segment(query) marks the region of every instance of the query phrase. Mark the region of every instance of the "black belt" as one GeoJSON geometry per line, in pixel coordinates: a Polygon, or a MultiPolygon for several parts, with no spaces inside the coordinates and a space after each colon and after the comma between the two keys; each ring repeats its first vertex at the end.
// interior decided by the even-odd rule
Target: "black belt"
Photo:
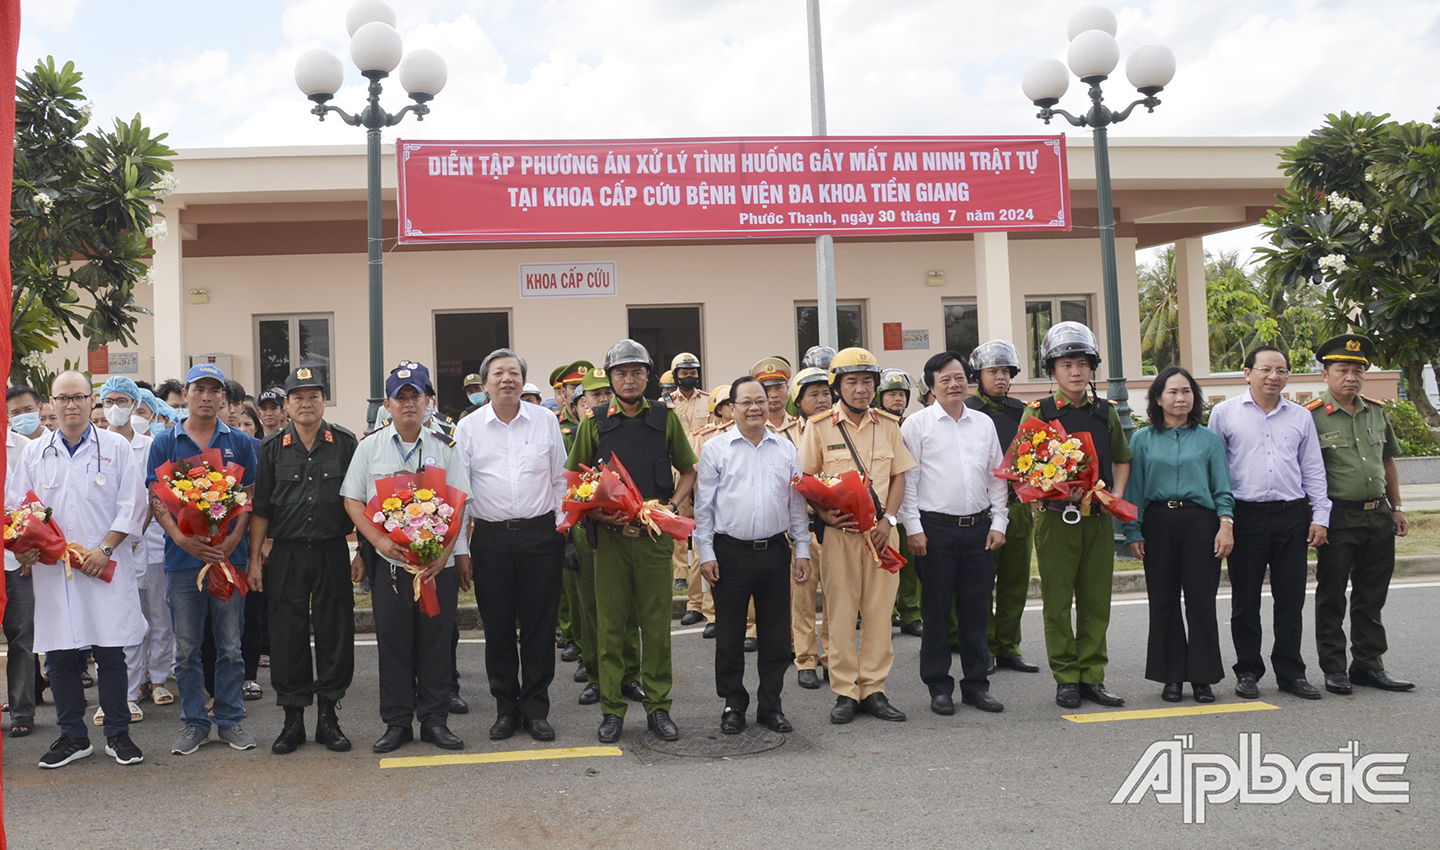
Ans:
{"type": "Polygon", "coordinates": [[[772,545],[779,546],[786,545],[788,541],[785,533],[780,533],[768,538],[757,540],[745,540],[736,538],[729,535],[717,532],[713,535],[715,539],[737,547],[761,551],[767,550],[772,545]]]}
{"type": "Polygon", "coordinates": [[[1236,506],[1271,513],[1278,513],[1293,507],[1307,504],[1307,499],[1303,499],[1276,501],[1250,501],[1236,500],[1236,506]]]}
{"type": "Polygon", "coordinates": [[[547,524],[554,526],[554,513],[547,513],[532,518],[524,519],[513,519],[501,521],[492,521],[476,519],[475,524],[489,529],[513,531],[531,528],[547,524]]]}
{"type": "Polygon", "coordinates": [[[1154,508],[1181,509],[1186,508],[1205,507],[1194,500],[1158,500],[1148,503],[1147,509],[1154,508]]]}
{"type": "Polygon", "coordinates": [[[1365,501],[1356,501],[1336,499],[1332,499],[1332,505],[1335,507],[1365,511],[1372,511],[1383,507],[1388,508],[1389,506],[1388,497],[1383,496],[1375,500],[1365,501]]]}
{"type": "Polygon", "coordinates": [[[1088,513],[1082,510],[1079,502],[1048,500],[1041,500],[1040,505],[1041,509],[1044,510],[1063,513],[1067,508],[1072,506],[1083,515],[1094,516],[1098,516],[1103,512],[1097,500],[1091,504],[1090,509],[1088,513]]]}
{"type": "Polygon", "coordinates": [[[943,513],[920,510],[920,516],[922,520],[938,525],[962,527],[971,527],[991,519],[991,508],[969,515],[952,515],[943,513]]]}
{"type": "Polygon", "coordinates": [[[648,527],[632,524],[619,525],[594,521],[594,525],[599,528],[613,533],[632,538],[637,538],[651,535],[648,527]]]}

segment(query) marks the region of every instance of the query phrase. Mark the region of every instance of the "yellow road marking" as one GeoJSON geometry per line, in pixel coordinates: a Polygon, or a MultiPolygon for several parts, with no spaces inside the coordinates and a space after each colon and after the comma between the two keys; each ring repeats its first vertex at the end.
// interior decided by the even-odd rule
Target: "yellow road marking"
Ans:
{"type": "Polygon", "coordinates": [[[400,768],[527,761],[614,756],[623,755],[619,747],[592,747],[541,749],[500,752],[410,757],[394,757],[381,759],[379,768],[400,768]]]}
{"type": "Polygon", "coordinates": [[[1063,715],[1064,719],[1077,723],[1091,723],[1115,721],[1154,719],[1173,717],[1235,713],[1270,710],[1278,710],[1279,706],[1263,702],[1246,702],[1167,708],[1063,715]]]}

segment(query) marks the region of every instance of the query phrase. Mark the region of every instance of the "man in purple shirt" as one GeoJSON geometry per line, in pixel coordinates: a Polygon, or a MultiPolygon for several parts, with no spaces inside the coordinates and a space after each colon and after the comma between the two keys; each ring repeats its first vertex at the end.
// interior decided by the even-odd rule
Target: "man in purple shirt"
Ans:
{"type": "Polygon", "coordinates": [[[1235,494],[1235,546],[1227,562],[1232,586],[1231,632],[1236,651],[1236,695],[1250,700],[1259,696],[1258,680],[1266,670],[1262,658],[1261,593],[1267,566],[1274,603],[1274,642],[1271,659],[1279,689],[1305,699],[1321,699],[1321,692],[1305,679],[1305,666],[1300,654],[1305,597],[1307,547],[1326,545],[1331,505],[1317,432],[1308,410],[1280,396],[1289,378],[1288,355],[1271,346],[1258,346],[1246,356],[1244,374],[1250,390],[1213,407],[1208,425],[1223,439],[1235,494]]]}

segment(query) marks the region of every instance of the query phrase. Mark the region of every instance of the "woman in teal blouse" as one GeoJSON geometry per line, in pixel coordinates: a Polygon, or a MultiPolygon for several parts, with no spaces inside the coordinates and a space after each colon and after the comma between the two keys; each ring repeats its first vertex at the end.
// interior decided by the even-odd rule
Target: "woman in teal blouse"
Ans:
{"type": "Polygon", "coordinates": [[[1216,701],[1211,685],[1224,679],[1216,617],[1216,601],[1222,560],[1233,547],[1233,492],[1223,444],[1219,436],[1201,425],[1201,387],[1185,369],[1171,366],[1158,376],[1148,392],[1148,414],[1152,425],[1135,433],[1131,446],[1134,457],[1125,496],[1139,508],[1138,520],[1125,525],[1126,542],[1131,553],[1144,562],[1150,613],[1146,679],[1163,683],[1162,700],[1176,703],[1183,698],[1183,682],[1191,682],[1196,702],[1209,703],[1216,701]],[[1183,590],[1184,616],[1180,610],[1183,590]]]}

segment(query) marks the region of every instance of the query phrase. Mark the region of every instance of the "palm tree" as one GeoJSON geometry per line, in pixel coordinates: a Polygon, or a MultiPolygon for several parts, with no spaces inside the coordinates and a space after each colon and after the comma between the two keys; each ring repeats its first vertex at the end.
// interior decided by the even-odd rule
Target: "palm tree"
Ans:
{"type": "Polygon", "coordinates": [[[1142,358],[1146,361],[1146,373],[1153,374],[1179,362],[1178,323],[1178,287],[1175,269],[1175,249],[1171,246],[1155,253],[1155,262],[1140,266],[1137,272],[1139,297],[1142,358]]]}

